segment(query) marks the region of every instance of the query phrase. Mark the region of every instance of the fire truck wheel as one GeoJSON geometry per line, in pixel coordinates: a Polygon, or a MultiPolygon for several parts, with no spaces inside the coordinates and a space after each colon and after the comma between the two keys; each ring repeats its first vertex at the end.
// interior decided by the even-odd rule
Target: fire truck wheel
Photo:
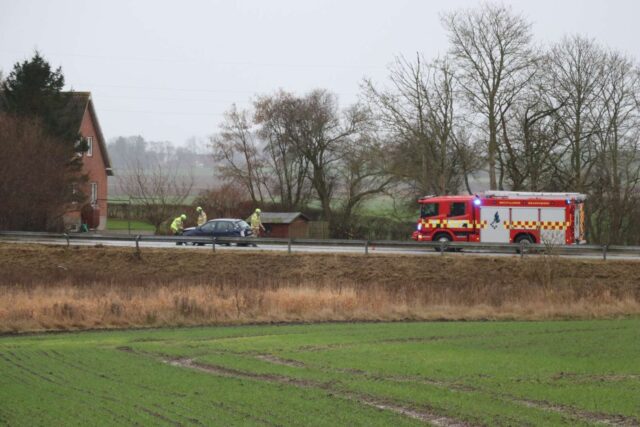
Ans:
{"type": "Polygon", "coordinates": [[[532,238],[528,235],[520,235],[515,239],[514,243],[520,244],[521,242],[525,242],[525,244],[532,244],[533,242],[532,238]]]}
{"type": "MultiPolygon", "coordinates": [[[[526,246],[533,244],[533,239],[528,235],[520,235],[515,238],[513,242],[519,245],[523,244],[526,246]]],[[[520,248],[516,249],[516,253],[520,254],[520,248]]],[[[527,252],[529,251],[524,251],[527,252]]]]}
{"type": "MultiPolygon", "coordinates": [[[[447,234],[439,234],[434,237],[433,241],[435,242],[449,244],[447,243],[451,242],[451,237],[447,234]]],[[[440,247],[435,247],[435,251],[439,252],[441,251],[440,247]]]]}

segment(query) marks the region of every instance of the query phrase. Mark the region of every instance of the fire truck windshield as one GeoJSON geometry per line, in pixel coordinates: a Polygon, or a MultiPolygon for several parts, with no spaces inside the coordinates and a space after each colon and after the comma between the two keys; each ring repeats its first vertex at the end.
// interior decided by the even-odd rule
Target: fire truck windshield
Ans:
{"type": "Polygon", "coordinates": [[[439,204],[437,203],[425,203],[427,204],[422,204],[421,209],[421,218],[436,216],[438,215],[439,208],[438,210],[439,204]]]}

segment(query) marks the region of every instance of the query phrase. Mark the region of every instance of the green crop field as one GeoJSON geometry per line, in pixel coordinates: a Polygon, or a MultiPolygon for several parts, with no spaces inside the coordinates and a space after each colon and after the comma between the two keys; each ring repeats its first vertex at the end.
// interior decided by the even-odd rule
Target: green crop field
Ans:
{"type": "Polygon", "coordinates": [[[637,425],[640,421],[640,318],[619,320],[532,322],[451,322],[336,324],[218,327],[8,336],[0,338],[0,425],[108,425],[119,424],[190,425],[415,425],[427,423],[444,426],[463,425],[637,425]]]}

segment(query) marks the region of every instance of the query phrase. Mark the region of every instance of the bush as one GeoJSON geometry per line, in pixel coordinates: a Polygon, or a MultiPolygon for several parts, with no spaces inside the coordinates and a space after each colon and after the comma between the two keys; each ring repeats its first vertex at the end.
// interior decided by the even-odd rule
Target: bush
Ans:
{"type": "Polygon", "coordinates": [[[238,185],[231,183],[225,183],[222,186],[202,192],[195,201],[194,205],[202,207],[210,219],[223,217],[232,218],[245,218],[254,210],[254,204],[247,197],[246,191],[238,185]]]}
{"type": "Polygon", "coordinates": [[[45,129],[40,120],[13,116],[6,114],[0,114],[0,165],[2,165],[2,179],[0,183],[0,229],[35,231],[61,231],[63,227],[62,216],[73,206],[71,202],[81,202],[84,196],[77,187],[75,193],[71,184],[80,181],[83,176],[70,170],[66,166],[75,155],[73,147],[56,137],[51,136],[45,129]]]}

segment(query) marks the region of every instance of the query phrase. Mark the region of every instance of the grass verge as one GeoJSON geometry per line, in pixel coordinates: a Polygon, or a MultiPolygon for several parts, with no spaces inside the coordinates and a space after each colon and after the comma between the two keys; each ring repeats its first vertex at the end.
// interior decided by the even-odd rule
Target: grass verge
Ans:
{"type": "Polygon", "coordinates": [[[145,250],[140,258],[130,249],[0,245],[0,332],[77,329],[247,323],[340,321],[524,319],[609,318],[640,314],[640,262],[580,261],[547,257],[507,258],[308,254],[289,255],[263,252],[224,252],[159,250],[145,250]]]}

